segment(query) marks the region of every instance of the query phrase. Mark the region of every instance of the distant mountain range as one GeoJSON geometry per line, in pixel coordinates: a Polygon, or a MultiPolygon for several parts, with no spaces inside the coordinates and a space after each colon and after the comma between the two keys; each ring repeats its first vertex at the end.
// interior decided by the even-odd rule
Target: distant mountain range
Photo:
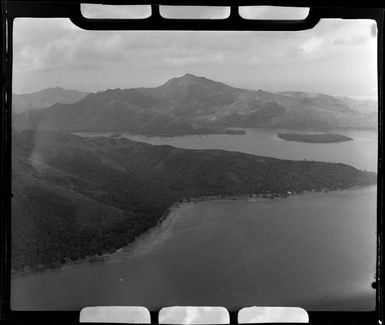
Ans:
{"type": "Polygon", "coordinates": [[[85,97],[90,93],[86,92],[82,92],[75,90],[67,90],[60,87],[54,88],[49,88],[36,92],[25,94],[13,94],[12,99],[13,108],[14,112],[18,113],[27,112],[38,109],[46,108],[51,106],[57,103],[70,104],[74,103],[79,101],[85,97]]]}
{"type": "Polygon", "coordinates": [[[162,145],[157,146],[136,142],[123,138],[100,137],[84,138],[67,133],[25,130],[13,133],[12,160],[12,189],[14,196],[12,203],[12,237],[18,239],[12,241],[12,269],[33,268],[56,265],[88,256],[112,251],[123,246],[148,229],[156,225],[172,204],[186,198],[219,195],[243,195],[268,193],[276,195],[285,195],[289,191],[293,192],[331,190],[376,183],[376,174],[358,170],[345,164],[308,161],[291,161],[220,150],[191,150],[162,145]]]}
{"type": "Polygon", "coordinates": [[[96,131],[127,132],[148,135],[173,135],[201,133],[222,133],[228,127],[261,127],[309,130],[325,130],[339,128],[373,129],[377,127],[377,102],[366,100],[355,100],[350,98],[300,92],[269,92],[261,90],[250,90],[237,88],[202,77],[187,74],[178,78],[173,78],[158,87],[151,88],[111,89],[89,94],[79,93],[78,97],[85,96],[78,101],[70,103],[58,102],[47,108],[25,110],[26,114],[14,116],[14,128],[22,129],[56,130],[74,132],[96,131]]]}

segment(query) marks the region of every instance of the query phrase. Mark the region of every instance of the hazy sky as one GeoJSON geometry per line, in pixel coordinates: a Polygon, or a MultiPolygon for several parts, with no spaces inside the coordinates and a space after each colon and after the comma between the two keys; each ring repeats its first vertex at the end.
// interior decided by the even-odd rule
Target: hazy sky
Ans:
{"type": "Polygon", "coordinates": [[[76,27],[68,19],[40,19],[26,18],[15,20],[14,32],[14,93],[33,92],[44,88],[59,86],[64,88],[94,91],[110,88],[151,87],[164,83],[168,79],[190,73],[202,76],[242,88],[271,90],[295,90],[361,97],[377,97],[376,38],[376,26],[372,20],[323,20],[312,30],[296,32],[134,32],[127,31],[113,32],[85,31],[76,27]]]}

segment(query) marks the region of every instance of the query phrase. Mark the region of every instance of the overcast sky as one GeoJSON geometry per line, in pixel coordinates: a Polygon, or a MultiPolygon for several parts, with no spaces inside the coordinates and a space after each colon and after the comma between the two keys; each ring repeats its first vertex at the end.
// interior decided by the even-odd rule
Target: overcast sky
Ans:
{"type": "Polygon", "coordinates": [[[14,78],[13,89],[15,93],[26,93],[57,86],[69,89],[95,91],[112,88],[150,87],[159,85],[171,78],[190,73],[216,80],[237,87],[275,91],[286,90],[295,90],[358,97],[377,97],[376,42],[376,26],[372,20],[323,20],[312,30],[296,32],[133,32],[127,31],[115,32],[98,32],[81,30],[66,19],[41,19],[25,18],[15,20],[14,33],[14,78]]]}

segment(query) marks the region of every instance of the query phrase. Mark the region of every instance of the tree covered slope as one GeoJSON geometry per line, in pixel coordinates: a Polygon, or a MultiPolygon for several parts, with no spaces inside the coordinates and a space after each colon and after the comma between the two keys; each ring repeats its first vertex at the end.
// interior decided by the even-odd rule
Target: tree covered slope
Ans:
{"type": "Polygon", "coordinates": [[[342,97],[298,92],[269,92],[260,90],[256,91],[236,88],[202,77],[187,74],[178,78],[172,78],[162,85],[153,88],[111,89],[90,94],[76,103],[58,104],[22,115],[14,114],[14,129],[34,129],[76,132],[97,131],[126,132],[149,135],[170,135],[215,133],[222,132],[229,127],[258,127],[304,129],[361,128],[377,128],[377,103],[373,101],[360,101],[342,97]]]}
{"type": "Polygon", "coordinates": [[[102,137],[84,138],[66,133],[25,130],[13,133],[13,166],[12,237],[13,269],[43,265],[55,265],[99,253],[111,251],[126,244],[158,222],[172,203],[187,198],[214,195],[233,195],[257,193],[285,193],[289,191],[301,192],[307,190],[340,189],[360,185],[375,184],[377,174],[361,171],[343,164],[307,161],[290,161],[219,150],[194,150],[180,149],[169,146],[157,146],[131,141],[127,139],[102,137]]]}

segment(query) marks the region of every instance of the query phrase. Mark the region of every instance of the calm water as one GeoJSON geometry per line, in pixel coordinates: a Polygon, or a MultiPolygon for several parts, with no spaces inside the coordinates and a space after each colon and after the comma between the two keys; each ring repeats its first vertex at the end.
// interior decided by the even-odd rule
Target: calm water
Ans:
{"type": "Polygon", "coordinates": [[[185,204],[174,210],[162,224],[142,236],[133,244],[106,258],[103,262],[68,266],[61,269],[13,277],[12,304],[13,309],[77,309],[89,305],[142,305],[153,309],[170,305],[221,305],[233,309],[251,305],[299,306],[311,310],[369,310],[374,308],[374,291],[370,285],[374,278],[375,268],[375,242],[376,186],[326,193],[315,193],[275,200],[245,201],[219,200],[185,204]]]}
{"type": "MultiPolygon", "coordinates": [[[[276,133],[283,132],[294,132],[289,130],[263,129],[244,129],[248,133],[245,135],[232,135],[224,134],[202,135],[190,135],[175,137],[151,137],[131,135],[124,132],[123,136],[135,141],[144,142],[156,145],[161,145],[165,144],[177,147],[191,149],[219,149],[243,152],[258,155],[273,157],[284,159],[301,160],[305,159],[310,160],[345,163],[360,169],[372,171],[377,171],[377,150],[378,136],[377,132],[369,131],[347,130],[335,130],[334,132],[348,136],[354,139],[353,141],[331,144],[311,144],[285,141],[277,137],[276,133]]],[[[77,133],[80,135],[92,136],[105,135],[109,135],[113,133],[77,133]]]]}
{"type": "MultiPolygon", "coordinates": [[[[12,282],[12,308],[19,310],[78,310],[84,306],[97,305],[142,305],[152,309],[173,305],[220,305],[233,309],[253,305],[299,306],[309,310],[370,310],[374,308],[375,292],[371,287],[375,272],[376,186],[326,193],[315,193],[273,200],[247,201],[221,200],[182,204],[159,226],[138,238],[133,244],[99,262],[70,265],[60,269],[14,276],[12,282]]],[[[246,135],[218,135],[170,137],[150,137],[123,135],[133,140],[156,144],[167,144],[184,148],[215,148],[288,159],[301,159],[343,162],[361,169],[376,171],[377,133],[368,131],[344,131],[339,133],[353,137],[354,141],[335,144],[308,144],[283,141],[276,137],[277,130],[248,129],[246,135]]],[[[87,137],[100,135],[88,133],[87,137]]]]}

